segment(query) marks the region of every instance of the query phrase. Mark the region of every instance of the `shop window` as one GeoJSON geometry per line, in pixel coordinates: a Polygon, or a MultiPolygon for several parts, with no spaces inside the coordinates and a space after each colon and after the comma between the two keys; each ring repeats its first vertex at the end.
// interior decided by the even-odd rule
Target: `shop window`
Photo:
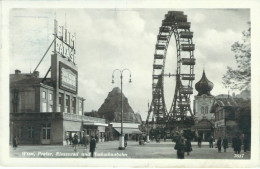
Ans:
{"type": "Polygon", "coordinates": [[[34,127],[30,126],[29,128],[28,126],[28,137],[30,138],[34,138],[34,127]]]}
{"type": "Polygon", "coordinates": [[[47,103],[46,102],[42,102],[42,112],[47,112],[47,103]]]}
{"type": "Polygon", "coordinates": [[[46,91],[43,91],[42,94],[42,98],[45,99],[46,99],[46,91]]]}

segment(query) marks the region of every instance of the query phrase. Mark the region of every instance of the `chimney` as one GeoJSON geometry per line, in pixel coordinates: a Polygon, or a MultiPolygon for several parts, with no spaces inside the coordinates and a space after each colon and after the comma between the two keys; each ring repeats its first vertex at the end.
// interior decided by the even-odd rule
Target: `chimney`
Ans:
{"type": "Polygon", "coordinates": [[[16,75],[21,74],[21,71],[17,69],[16,68],[15,73],[16,75]]]}
{"type": "Polygon", "coordinates": [[[39,71],[34,71],[33,74],[33,76],[37,77],[38,79],[39,75],[39,71]]]}

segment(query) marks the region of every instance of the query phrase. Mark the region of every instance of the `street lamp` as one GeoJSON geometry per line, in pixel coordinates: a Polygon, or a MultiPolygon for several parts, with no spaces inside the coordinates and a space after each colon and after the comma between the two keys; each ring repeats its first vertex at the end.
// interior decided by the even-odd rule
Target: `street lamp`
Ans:
{"type": "Polygon", "coordinates": [[[119,138],[119,150],[123,150],[125,149],[124,142],[123,126],[123,90],[122,86],[123,87],[122,83],[123,79],[123,73],[124,71],[128,71],[130,74],[130,76],[129,83],[133,82],[131,80],[131,71],[128,69],[119,70],[121,69],[115,69],[112,74],[112,83],[114,83],[114,73],[118,71],[120,72],[121,86],[121,134],[119,138]]]}

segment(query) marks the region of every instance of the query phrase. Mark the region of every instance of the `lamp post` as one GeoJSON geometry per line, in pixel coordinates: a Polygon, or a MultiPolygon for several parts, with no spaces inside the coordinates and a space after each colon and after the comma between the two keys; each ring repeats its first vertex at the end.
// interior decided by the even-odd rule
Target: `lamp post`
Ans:
{"type": "Polygon", "coordinates": [[[114,73],[118,71],[119,73],[120,71],[121,87],[121,134],[119,138],[119,150],[123,150],[125,149],[124,142],[123,126],[123,73],[124,71],[128,71],[130,74],[130,76],[129,83],[133,82],[131,80],[131,71],[128,69],[119,70],[121,69],[115,69],[112,74],[112,83],[114,83],[114,73]]]}

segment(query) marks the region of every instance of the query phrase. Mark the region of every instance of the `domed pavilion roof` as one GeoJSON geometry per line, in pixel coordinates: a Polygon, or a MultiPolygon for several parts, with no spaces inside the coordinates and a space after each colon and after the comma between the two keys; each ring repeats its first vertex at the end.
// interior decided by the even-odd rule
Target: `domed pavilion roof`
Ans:
{"type": "Polygon", "coordinates": [[[209,96],[212,96],[210,92],[213,89],[214,85],[211,81],[208,80],[205,74],[205,72],[203,69],[203,74],[201,79],[195,84],[195,88],[198,92],[198,95],[196,96],[200,96],[204,94],[205,94],[209,96]]]}

